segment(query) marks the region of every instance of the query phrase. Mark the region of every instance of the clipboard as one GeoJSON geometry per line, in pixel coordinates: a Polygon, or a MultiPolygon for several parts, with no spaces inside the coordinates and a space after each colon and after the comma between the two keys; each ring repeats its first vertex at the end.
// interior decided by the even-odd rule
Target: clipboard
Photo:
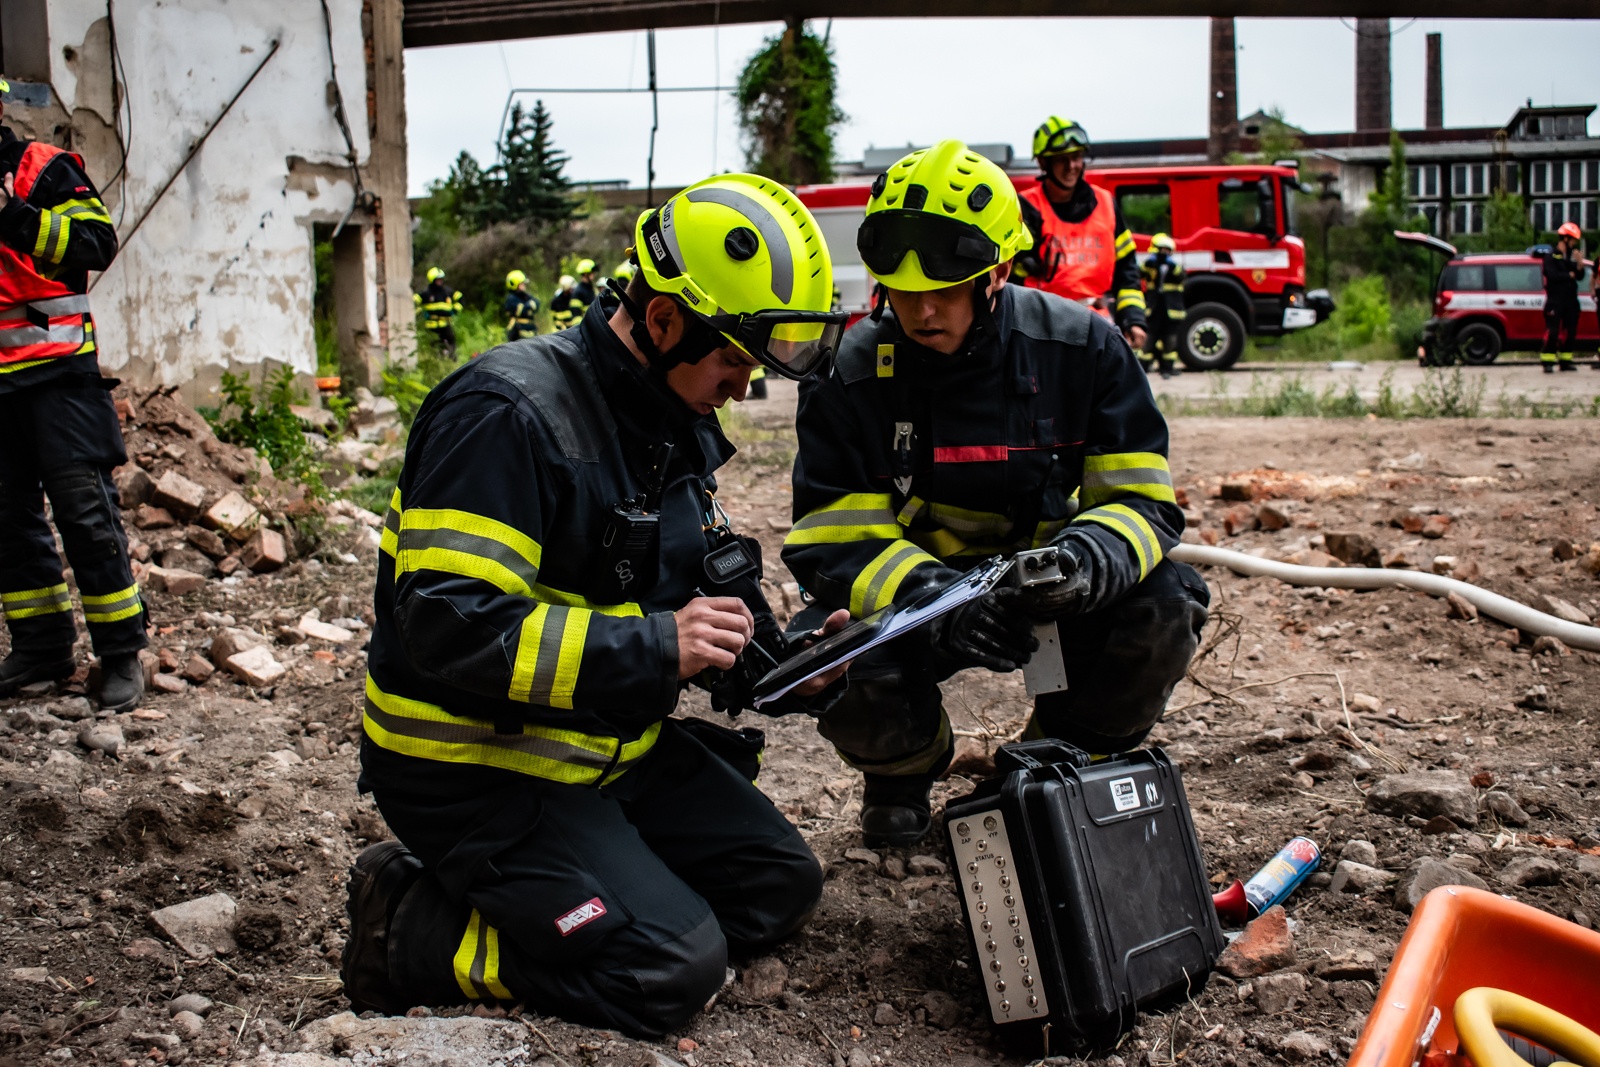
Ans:
{"type": "Polygon", "coordinates": [[[754,687],[754,706],[758,708],[786,696],[797,686],[860,654],[905,634],[985,595],[996,588],[1012,567],[1011,559],[996,555],[944,587],[930,591],[908,604],[887,606],[816,642],[782,663],[759,680],[754,687]]]}

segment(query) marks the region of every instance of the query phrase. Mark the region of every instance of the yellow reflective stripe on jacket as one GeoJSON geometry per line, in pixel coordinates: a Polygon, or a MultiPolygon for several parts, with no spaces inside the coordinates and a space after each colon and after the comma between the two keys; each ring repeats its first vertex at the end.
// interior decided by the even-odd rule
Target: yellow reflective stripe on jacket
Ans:
{"type": "MultiPolygon", "coordinates": [[[[38,366],[51,361],[51,357],[41,359],[26,361],[16,363],[0,364],[0,374],[12,373],[38,366]]],[[[93,341],[86,343],[85,348],[92,349],[93,341]]],[[[80,354],[84,349],[79,349],[80,354]]]]}
{"type": "Polygon", "coordinates": [[[490,766],[568,784],[605,784],[616,779],[649,751],[659,735],[660,723],[652,723],[637,740],[622,743],[616,738],[524,722],[517,733],[498,734],[491,720],[455,715],[438,706],[383,692],[368,674],[363,728],[375,744],[400,754],[446,762],[490,766]]]}
{"type": "Polygon", "coordinates": [[[1116,301],[1116,310],[1121,310],[1128,307],[1137,307],[1141,309],[1146,309],[1146,302],[1142,290],[1135,288],[1118,290],[1116,301]]]}
{"type": "Polygon", "coordinates": [[[142,609],[137,582],[127,588],[111,594],[82,596],[86,621],[90,623],[113,623],[139,614],[142,609]]]}
{"type": "Polygon", "coordinates": [[[900,527],[891,508],[889,494],[858,493],[845,495],[809,513],[796,523],[785,540],[785,546],[846,543],[856,541],[900,537],[900,527]]]}
{"type": "Polygon", "coordinates": [[[930,503],[925,508],[926,516],[938,527],[968,538],[984,536],[1003,537],[1011,533],[1014,523],[1010,518],[1002,514],[963,508],[948,504],[930,503]]]}
{"type": "Polygon", "coordinates": [[[64,255],[70,234],[70,219],[66,214],[43,208],[39,214],[39,228],[33,253],[34,258],[44,259],[52,263],[60,263],[64,255]]]}
{"type": "Polygon", "coordinates": [[[459,986],[468,998],[474,1000],[496,999],[509,1001],[514,999],[499,978],[499,934],[496,928],[483,921],[478,909],[473,909],[453,962],[454,974],[459,986]]]}
{"type": "Polygon", "coordinates": [[[1116,259],[1121,259],[1128,255],[1136,253],[1135,243],[1130,230],[1124,230],[1116,236],[1114,243],[1114,254],[1116,259]]]}
{"type": "Polygon", "coordinates": [[[541,603],[535,605],[522,622],[508,695],[510,700],[569,709],[573,707],[573,700],[591,613],[585,610],[541,603]]]}
{"type": "Polygon", "coordinates": [[[50,210],[81,221],[95,221],[111,224],[111,220],[102,202],[97,198],[69,200],[57,205],[50,210]]]}
{"type": "Polygon", "coordinates": [[[1141,582],[1164,556],[1160,544],[1153,530],[1143,516],[1133,509],[1123,504],[1107,504],[1082,513],[1073,521],[1078,522],[1090,521],[1104,525],[1120,535],[1132,546],[1139,561],[1141,582]]]}
{"type": "Polygon", "coordinates": [[[67,585],[62,583],[53,586],[21,591],[0,593],[0,605],[7,620],[16,620],[62,612],[70,612],[71,600],[67,585]]]}
{"type": "Polygon", "coordinates": [[[483,580],[507,593],[531,596],[543,554],[540,545],[514,527],[487,517],[453,509],[406,508],[401,511],[396,554],[396,579],[408,572],[432,570],[483,580]]]}
{"type": "Polygon", "coordinates": [[[610,616],[623,617],[643,617],[642,606],[634,601],[608,605],[591,602],[580,595],[537,583],[533,588],[533,598],[542,603],[585,609],[589,611],[610,616]]]}
{"type": "Polygon", "coordinates": [[[896,540],[871,561],[857,576],[851,587],[850,608],[852,616],[860,618],[891,603],[899,586],[912,569],[923,563],[939,563],[938,559],[909,541],[896,540]]]}
{"type": "Polygon", "coordinates": [[[1130,494],[1164,503],[1176,503],[1168,461],[1159,453],[1134,452],[1085,456],[1081,492],[1085,507],[1094,507],[1120,496],[1130,494]]]}
{"type": "Polygon", "coordinates": [[[398,537],[400,529],[401,499],[400,489],[396,487],[392,494],[390,504],[384,518],[382,534],[380,536],[380,551],[394,557],[398,549],[398,537]]]}

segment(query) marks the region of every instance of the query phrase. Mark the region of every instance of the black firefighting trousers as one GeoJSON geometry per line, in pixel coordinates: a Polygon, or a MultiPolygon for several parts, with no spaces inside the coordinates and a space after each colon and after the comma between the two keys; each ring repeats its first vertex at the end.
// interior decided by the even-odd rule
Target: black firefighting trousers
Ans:
{"type": "MultiPolygon", "coordinates": [[[[1149,576],[1114,604],[1094,612],[1064,618],[1057,623],[1069,687],[1065,691],[1038,697],[1026,736],[1060,738],[1094,755],[1133,749],[1160,719],[1173,689],[1184,676],[1208,616],[1209,593],[1199,573],[1187,565],[1164,559],[1149,576]]],[[[938,687],[962,666],[932,653],[919,633],[914,633],[858,656],[849,672],[850,685],[838,702],[819,719],[819,729],[850,765],[870,774],[909,776],[934,774],[945,766],[953,739],[938,687]]],[[[814,605],[795,617],[790,631],[817,628],[827,613],[814,605]]]]}
{"type": "Polygon", "coordinates": [[[70,652],[76,635],[70,599],[56,543],[45,513],[46,496],[77,585],[94,649],[100,656],[132,652],[147,646],[146,613],[130,570],[127,539],[121,523],[117,494],[109,473],[126,460],[120,426],[108,391],[114,380],[74,375],[0,394],[0,597],[14,650],[45,653],[70,652]]]}
{"type": "Polygon", "coordinates": [[[404,896],[390,927],[390,969],[392,982],[423,1005],[479,1000],[517,1001],[582,1024],[653,1036],[675,1029],[702,1008],[723,983],[728,957],[753,954],[792,933],[808,919],[821,896],[821,868],[799,833],[750,781],[755,752],[739,771],[675,719],[668,719],[648,757],[609,786],[595,788],[525,777],[490,794],[443,797],[420,781],[412,788],[373,784],[374,799],[399,840],[417,855],[429,872],[404,896]]]}

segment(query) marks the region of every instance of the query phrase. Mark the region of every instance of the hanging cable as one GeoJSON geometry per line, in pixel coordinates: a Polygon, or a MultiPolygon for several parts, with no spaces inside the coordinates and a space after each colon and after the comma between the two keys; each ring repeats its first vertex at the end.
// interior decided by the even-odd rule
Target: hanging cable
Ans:
{"type": "Polygon", "coordinates": [[[650,28],[647,32],[648,77],[652,108],[652,125],[650,133],[647,161],[647,191],[646,202],[647,206],[653,204],[654,156],[656,137],[659,126],[659,105],[655,41],[655,30],[650,28]]]}
{"type": "Polygon", "coordinates": [[[320,0],[328,51],[329,66],[335,118],[347,146],[347,158],[354,186],[351,206],[335,228],[332,238],[337,238],[358,207],[366,206],[367,196],[359,169],[357,152],[347,117],[344,101],[337,73],[330,13],[327,0],[320,0]]]}
{"type": "Polygon", "coordinates": [[[107,0],[107,18],[110,46],[112,54],[112,82],[114,117],[114,129],[119,143],[120,159],[118,170],[106,183],[107,189],[121,181],[121,187],[118,193],[118,217],[114,227],[119,229],[126,215],[127,195],[127,163],[131,148],[133,136],[132,112],[125,66],[122,61],[114,19],[113,0],[107,0]],[[123,113],[125,107],[127,113],[126,136],[123,132],[123,113]]]}

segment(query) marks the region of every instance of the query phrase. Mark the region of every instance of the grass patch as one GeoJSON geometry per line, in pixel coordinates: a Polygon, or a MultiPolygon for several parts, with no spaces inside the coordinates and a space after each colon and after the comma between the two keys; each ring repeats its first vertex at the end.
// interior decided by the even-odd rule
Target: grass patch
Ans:
{"type": "Polygon", "coordinates": [[[1374,398],[1363,397],[1353,382],[1330,384],[1318,390],[1299,374],[1269,379],[1257,375],[1244,396],[1231,395],[1227,377],[1213,376],[1210,395],[1191,398],[1165,394],[1158,396],[1158,405],[1167,417],[1194,415],[1256,417],[1401,418],[1476,418],[1488,415],[1510,418],[1539,418],[1600,417],[1600,397],[1535,399],[1501,392],[1492,407],[1485,400],[1487,381],[1481,376],[1467,376],[1460,367],[1428,369],[1417,388],[1407,396],[1395,388],[1393,370],[1383,373],[1374,398]]]}

